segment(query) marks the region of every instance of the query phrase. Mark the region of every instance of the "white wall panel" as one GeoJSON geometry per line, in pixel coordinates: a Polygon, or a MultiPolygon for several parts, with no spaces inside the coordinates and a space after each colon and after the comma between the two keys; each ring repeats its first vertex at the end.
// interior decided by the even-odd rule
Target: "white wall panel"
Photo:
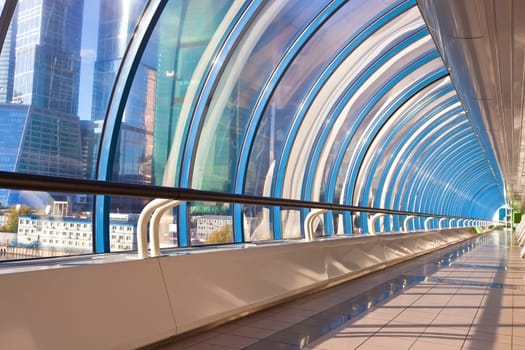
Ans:
{"type": "Polygon", "coordinates": [[[308,242],[298,242],[275,245],[265,244],[243,248],[221,249],[147,259],[82,266],[0,274],[0,348],[5,349],[128,349],[143,346],[201,327],[239,316],[276,303],[283,299],[328,286],[427,252],[444,245],[471,237],[470,229],[456,229],[432,232],[337,238],[308,242]]]}
{"type": "Polygon", "coordinates": [[[55,349],[131,349],[139,345],[144,345],[175,334],[176,330],[165,288],[163,284],[158,262],[154,260],[138,260],[126,262],[102,264],[6,274],[0,275],[0,349],[30,350],[55,349]]]}

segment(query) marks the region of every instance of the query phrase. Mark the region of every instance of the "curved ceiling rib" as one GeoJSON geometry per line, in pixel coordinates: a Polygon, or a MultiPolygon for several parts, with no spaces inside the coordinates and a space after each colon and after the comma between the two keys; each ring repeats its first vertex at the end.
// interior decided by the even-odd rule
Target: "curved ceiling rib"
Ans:
{"type": "MultiPolygon", "coordinates": [[[[387,209],[409,209],[421,212],[451,215],[488,215],[491,209],[475,208],[464,203],[493,194],[498,203],[503,196],[493,189],[501,187],[501,178],[492,153],[472,116],[475,111],[466,111],[430,34],[415,1],[391,0],[310,2],[306,5],[301,0],[268,2],[253,0],[232,6],[220,26],[228,32],[215,35],[210,41],[192,75],[194,81],[184,97],[165,172],[164,185],[232,193],[369,206],[387,209]],[[490,191],[482,191],[475,186],[488,187],[490,191]],[[449,188],[449,193],[438,195],[449,188]]],[[[234,208],[235,231],[242,232],[242,208],[238,204],[234,208]]],[[[344,214],[345,231],[351,231],[350,214],[344,214]]],[[[276,239],[281,233],[281,220],[274,220],[276,239]]],[[[281,208],[275,208],[275,217],[282,217],[281,208]]],[[[123,103],[114,104],[110,108],[123,108],[123,103]]],[[[329,223],[326,231],[334,233],[329,223]]],[[[243,238],[236,232],[236,242],[243,238]]],[[[296,217],[297,212],[283,216],[296,217]]]]}
{"type": "Polygon", "coordinates": [[[468,116],[477,132],[488,158],[492,160],[494,169],[500,167],[505,183],[505,189],[508,200],[516,209],[521,210],[525,207],[525,144],[523,134],[525,122],[525,104],[523,100],[525,88],[524,43],[523,38],[525,34],[525,1],[498,1],[494,0],[480,1],[452,0],[418,0],[419,6],[448,68],[461,100],[469,111],[468,116]]]}

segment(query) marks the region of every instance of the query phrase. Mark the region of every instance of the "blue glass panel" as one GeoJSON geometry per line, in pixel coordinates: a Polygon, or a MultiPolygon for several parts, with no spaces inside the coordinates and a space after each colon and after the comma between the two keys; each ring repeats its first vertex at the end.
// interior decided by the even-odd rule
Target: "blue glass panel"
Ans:
{"type": "MultiPolygon", "coordinates": [[[[406,148],[405,144],[413,139],[416,143],[424,129],[432,130],[440,124],[441,120],[432,120],[439,118],[440,108],[447,108],[458,103],[450,84],[440,83],[415,96],[409,101],[388,120],[379,132],[368,149],[366,157],[362,164],[356,183],[355,195],[366,198],[369,194],[370,188],[377,189],[378,195],[382,192],[383,183],[380,183],[381,174],[391,167],[401,151],[401,147],[406,148]]],[[[373,203],[373,207],[381,207],[381,196],[377,195],[373,203]]],[[[359,202],[359,198],[354,202],[359,202]]]]}
{"type": "MultiPolygon", "coordinates": [[[[453,193],[458,190],[454,186],[449,177],[446,169],[460,170],[456,167],[463,167],[466,162],[472,159],[472,154],[476,152],[479,146],[472,138],[470,142],[465,142],[462,146],[463,153],[458,153],[454,152],[441,154],[441,157],[434,162],[429,163],[430,167],[427,171],[419,171],[406,179],[407,184],[400,196],[399,203],[401,204],[401,208],[409,210],[416,206],[414,198],[421,192],[413,189],[413,187],[423,183],[427,186],[441,187],[442,191],[450,191],[453,193]],[[445,183],[442,179],[446,179],[445,183]]],[[[447,213],[457,215],[458,213],[447,211],[447,213]]],[[[478,155],[477,160],[484,161],[478,155]]]]}
{"type": "Polygon", "coordinates": [[[208,107],[200,132],[199,140],[196,150],[191,184],[191,188],[229,192],[233,190],[234,170],[236,169],[245,131],[253,111],[275,68],[283,58],[289,47],[297,38],[309,23],[325,5],[322,1],[304,3],[298,0],[283,2],[270,2],[263,8],[244,33],[223,72],[208,107]],[[301,11],[297,13],[297,6],[301,6],[301,11]]]}
{"type": "MultiPolygon", "coordinates": [[[[417,168],[420,173],[425,173],[425,167],[433,163],[435,155],[449,152],[457,146],[463,144],[471,136],[468,127],[465,122],[445,131],[434,137],[427,138],[425,142],[421,141],[416,143],[407,151],[403,153],[401,158],[396,166],[387,167],[390,171],[383,174],[381,181],[388,184],[385,188],[391,188],[388,191],[380,188],[380,193],[382,193],[382,202],[385,202],[384,207],[395,209],[400,208],[400,198],[401,194],[404,190],[406,180],[410,172],[417,168]],[[432,150],[429,154],[424,157],[417,157],[425,150],[432,150]],[[455,141],[451,143],[446,141],[451,139],[455,141]]],[[[395,222],[394,228],[397,232],[400,228],[395,222]]],[[[438,211],[437,214],[445,214],[447,213],[438,211]]],[[[448,125],[444,124],[445,128],[448,125]]]]}
{"type": "MultiPolygon", "coordinates": [[[[403,70],[388,72],[392,75],[386,79],[386,85],[377,91],[380,93],[363,105],[362,110],[357,109],[356,112],[358,116],[364,117],[363,113],[366,112],[371,123],[362,122],[354,126],[355,131],[347,135],[341,135],[341,140],[335,149],[336,156],[333,160],[332,167],[329,172],[325,172],[328,176],[327,188],[329,189],[328,196],[335,201],[339,201],[334,190],[338,185],[344,195],[340,200],[351,201],[353,188],[348,181],[353,181],[349,176],[352,171],[356,171],[357,154],[353,152],[346,152],[346,150],[353,150],[366,140],[366,135],[369,131],[369,127],[374,127],[379,120],[373,120],[374,116],[383,108],[387,108],[389,101],[395,101],[396,95],[402,96],[412,88],[417,87],[419,84],[426,85],[425,80],[433,76],[436,65],[432,64],[425,66],[426,63],[432,62],[433,57],[424,55],[406,65],[403,70]],[[416,85],[411,85],[415,79],[416,85]],[[420,80],[414,77],[421,77],[420,80]],[[392,88],[397,85],[397,89],[392,88]]],[[[350,108],[349,113],[355,114],[350,108]]]]}
{"type": "MultiPolygon", "coordinates": [[[[215,52],[208,53],[206,57],[211,63],[210,68],[202,77],[202,84],[199,84],[199,90],[195,93],[196,100],[186,112],[191,119],[188,129],[183,137],[183,148],[181,163],[181,173],[179,183],[180,187],[188,187],[191,181],[190,177],[194,169],[195,149],[199,143],[202,124],[209,108],[209,102],[216,91],[218,81],[220,80],[223,69],[228,63],[231,56],[235,50],[239,41],[253,19],[259,12],[263,5],[263,0],[254,0],[250,2],[245,2],[243,6],[238,3],[232,3],[232,11],[228,11],[223,22],[229,24],[224,38],[215,52]]],[[[224,149],[228,146],[223,144],[218,146],[224,149]]]]}
{"type": "Polygon", "coordinates": [[[348,90],[358,91],[359,87],[366,85],[368,78],[377,79],[374,74],[382,65],[412,43],[428,34],[425,29],[416,8],[405,10],[407,8],[399,7],[372,23],[353,40],[331,63],[319,78],[300,104],[301,108],[297,110],[284,144],[281,158],[278,164],[274,196],[298,199],[302,198],[312,200],[325,200],[319,191],[320,179],[315,180],[316,176],[310,174],[318,168],[317,164],[312,164],[313,159],[317,162],[323,146],[334,141],[327,139],[331,131],[338,130],[337,121],[342,119],[341,113],[334,112],[330,107],[338,102],[341,95],[349,94],[348,90]],[[312,191],[311,186],[317,187],[312,191]]]}
{"type": "MultiPolygon", "coordinates": [[[[200,76],[209,64],[209,57],[202,58],[207,53],[214,52],[214,45],[221,41],[216,37],[217,29],[231,5],[231,1],[190,2],[170,2],[164,9],[149,39],[136,69],[131,72],[133,79],[121,116],[122,120],[115,122],[119,127],[113,166],[112,180],[129,183],[166,185],[174,186],[178,175],[176,163],[171,160],[179,156],[182,147],[182,133],[189,121],[188,114],[183,111],[185,106],[192,103],[187,100],[196,97],[193,93],[201,82],[196,76],[200,76]]],[[[182,235],[177,242],[182,245],[189,243],[192,238],[188,235],[186,212],[193,208],[182,206],[172,210],[169,217],[170,225],[176,225],[176,220],[180,219],[179,225],[182,235]]],[[[144,199],[138,198],[134,200],[112,200],[109,210],[136,214],[140,212],[146,203],[144,199]]],[[[219,33],[219,39],[225,34],[219,33]]]]}
{"type": "MultiPolygon", "coordinates": [[[[373,207],[384,208],[385,197],[389,196],[393,189],[384,187],[385,178],[389,170],[397,166],[403,154],[409,154],[417,144],[424,144],[425,139],[431,136],[430,132],[438,134],[442,133],[447,134],[447,130],[454,130],[455,120],[442,113],[436,106],[438,104],[445,109],[457,103],[457,98],[450,93],[450,84],[440,85],[443,87],[425,97],[417,96],[413,102],[416,106],[408,104],[405,109],[400,110],[401,116],[397,118],[392,118],[375,139],[369,150],[369,161],[363,161],[362,170],[356,183],[356,193],[361,195],[367,203],[371,188],[374,193],[373,207]],[[361,188],[360,192],[357,189],[361,188]]],[[[418,153],[423,156],[429,151],[422,147],[418,153]]],[[[388,222],[385,226],[387,230],[391,228],[388,222]]]]}
{"type": "MultiPolygon", "coordinates": [[[[146,48],[136,72],[123,115],[118,141],[118,147],[113,168],[113,181],[144,184],[175,185],[164,178],[166,162],[172,149],[180,150],[183,145],[173,143],[181,140],[175,136],[176,130],[184,129],[189,119],[180,116],[186,93],[198,82],[193,79],[200,60],[231,2],[227,1],[210,1],[205,4],[193,2],[169,2],[163,12],[146,48]]],[[[171,163],[169,171],[177,171],[171,163]]]]}
{"type": "Polygon", "coordinates": [[[309,108],[301,103],[317,83],[320,74],[325,71],[351,41],[371,24],[395,6],[378,1],[351,1],[336,12],[309,40],[288,69],[275,89],[271,100],[263,115],[254,141],[252,146],[244,190],[246,194],[270,195],[272,182],[276,180],[274,173],[275,169],[274,165],[281,159],[285,139],[298,112],[298,108],[309,108]],[[347,18],[354,18],[350,22],[347,18]],[[353,17],[356,12],[359,16],[353,17]]]}

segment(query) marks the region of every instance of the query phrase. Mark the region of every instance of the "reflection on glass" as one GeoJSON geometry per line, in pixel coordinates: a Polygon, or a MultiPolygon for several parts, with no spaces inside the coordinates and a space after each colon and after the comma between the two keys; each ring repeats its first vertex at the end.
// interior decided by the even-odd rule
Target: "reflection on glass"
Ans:
{"type": "Polygon", "coordinates": [[[333,226],[333,233],[336,235],[340,235],[351,234],[351,232],[345,232],[343,221],[344,219],[343,214],[345,213],[338,211],[334,211],[331,217],[332,218],[333,226]]]}
{"type": "Polygon", "coordinates": [[[158,232],[159,242],[160,248],[172,248],[178,246],[178,236],[179,232],[177,223],[179,210],[177,207],[173,207],[173,208],[166,211],[162,216],[159,223],[158,232]]]}
{"type": "Polygon", "coordinates": [[[192,202],[188,207],[189,232],[191,239],[191,245],[221,244],[226,243],[233,243],[234,237],[232,211],[232,205],[228,203],[210,202],[192,202]]]}
{"type": "MultiPolygon", "coordinates": [[[[109,104],[109,99],[125,52],[146,2],[145,0],[100,0],[100,9],[98,15],[98,33],[96,45],[96,60],[94,64],[94,71],[92,89],[93,96],[92,100],[91,119],[95,127],[94,142],[95,155],[99,145],[103,124],[109,104]]],[[[136,75],[136,82],[130,92],[122,120],[121,130],[119,137],[112,180],[117,181],[136,183],[148,183],[150,179],[148,170],[151,166],[151,156],[146,151],[147,143],[151,143],[152,133],[152,122],[147,123],[152,117],[154,107],[152,93],[155,82],[155,61],[147,57],[138,68],[136,75]]]]}
{"type": "Polygon", "coordinates": [[[363,232],[363,225],[362,216],[365,216],[365,218],[367,214],[365,213],[352,213],[351,218],[352,216],[352,233],[355,234],[362,234],[363,232]]]}
{"type": "MultiPolygon", "coordinates": [[[[146,205],[152,199],[139,197],[126,197],[112,196],[110,199],[110,208],[109,218],[110,222],[109,232],[110,252],[136,250],[137,248],[137,237],[139,216],[146,205]]],[[[157,235],[158,235],[161,248],[172,247],[177,246],[178,239],[177,220],[177,207],[165,212],[160,218],[157,235]]]]}
{"type": "MultiPolygon", "coordinates": [[[[123,55],[146,0],[94,0],[85,5],[83,0],[43,0],[39,1],[19,1],[11,22],[0,56],[0,111],[1,119],[0,138],[8,141],[2,144],[2,153],[9,155],[0,161],[0,170],[64,177],[90,178],[94,176],[95,157],[112,88],[123,55]]],[[[133,123],[133,117],[154,107],[150,104],[141,109],[130,109],[125,118],[125,126],[140,128],[140,123],[133,123]]],[[[133,101],[142,99],[149,94],[149,89],[143,89],[136,95],[134,90],[129,98],[133,101]]],[[[145,140],[130,137],[136,145],[140,141],[143,149],[145,140]]],[[[141,71],[141,77],[150,75],[141,71]]]]}
{"type": "Polygon", "coordinates": [[[93,252],[93,223],[91,210],[88,204],[91,200],[90,196],[82,194],[69,194],[26,191],[3,190],[13,202],[26,203],[0,207],[0,260],[23,259],[35,257],[42,257],[89,253],[93,252]]]}
{"type": "MultiPolygon", "coordinates": [[[[299,239],[303,237],[302,231],[303,221],[301,218],[301,209],[285,208],[280,210],[281,227],[282,235],[282,239],[299,239]]],[[[315,230],[314,229],[315,234],[322,233],[323,231],[322,219],[318,219],[314,224],[315,230]]]]}
{"type": "MultiPolygon", "coordinates": [[[[188,130],[192,117],[192,109],[199,97],[197,93],[206,78],[206,74],[213,62],[213,58],[227,27],[222,21],[232,5],[232,0],[203,0],[199,1],[172,1],[168,3],[156,27],[143,59],[154,59],[153,72],[156,80],[152,96],[155,103],[153,126],[154,138],[151,153],[151,174],[153,183],[157,185],[175,186],[179,185],[180,167],[188,130]]],[[[224,161],[218,156],[217,162],[224,161]]],[[[143,84],[139,81],[133,84],[143,84]]],[[[191,148],[196,146],[191,144],[191,148]]]]}
{"type": "Polygon", "coordinates": [[[270,221],[271,211],[271,207],[267,207],[260,205],[242,205],[244,237],[246,242],[250,242],[272,240],[274,240],[273,227],[270,221]]]}
{"type": "Polygon", "coordinates": [[[195,165],[191,186],[198,189],[225,191],[233,191],[234,176],[247,127],[254,115],[254,109],[261,103],[260,98],[267,88],[267,83],[283,58],[291,44],[299,35],[323,6],[326,1],[311,1],[290,0],[284,1],[266,2],[263,8],[247,29],[228,63],[211,100],[201,130],[201,136],[195,155],[195,165]],[[296,11],[299,5],[302,11],[296,11]]]}

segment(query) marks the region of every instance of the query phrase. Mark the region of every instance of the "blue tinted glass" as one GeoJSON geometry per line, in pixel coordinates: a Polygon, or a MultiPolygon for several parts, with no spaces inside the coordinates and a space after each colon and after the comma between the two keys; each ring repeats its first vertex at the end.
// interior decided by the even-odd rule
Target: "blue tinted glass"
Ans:
{"type": "MultiPolygon", "coordinates": [[[[450,124],[443,113],[437,113],[439,105],[457,109],[460,104],[448,79],[432,85],[423,91],[415,95],[388,119],[373,140],[361,165],[361,169],[356,181],[355,202],[360,202],[360,197],[367,198],[370,197],[374,198],[373,207],[384,207],[385,202],[378,200],[389,191],[383,191],[381,180],[384,171],[388,171],[398,163],[403,152],[410,152],[408,145],[414,142],[420,142],[419,134],[433,135],[433,131],[442,123],[450,124]]],[[[369,202],[365,198],[364,202],[369,202]]],[[[421,155],[424,156],[424,150],[421,155]]]]}
{"type": "Polygon", "coordinates": [[[271,188],[268,184],[279,179],[274,178],[273,167],[280,160],[283,145],[299,108],[308,108],[301,104],[321,73],[337,55],[371,20],[391,6],[379,1],[351,1],[346,4],[327,20],[321,29],[315,32],[292,63],[276,88],[269,103],[263,115],[253,143],[244,189],[245,193],[271,196],[271,188]],[[354,13],[359,13],[355,20],[347,21],[354,13]]]}
{"type": "Polygon", "coordinates": [[[162,15],[153,35],[154,40],[158,40],[158,53],[150,45],[144,55],[157,58],[156,69],[154,124],[153,128],[154,136],[152,154],[152,183],[159,185],[176,186],[179,182],[181,161],[191,117],[192,108],[198,99],[199,88],[205,80],[207,72],[213,63],[213,55],[217,50],[238,9],[229,0],[209,1],[195,2],[170,2],[162,15]]]}
{"type": "MultiPolygon", "coordinates": [[[[354,112],[359,110],[359,104],[366,103],[359,98],[364,88],[374,92],[374,86],[368,80],[378,83],[385,78],[375,71],[384,71],[383,65],[387,66],[396,61],[401,61],[407,57],[395,55],[425,35],[424,26],[417,9],[413,8],[397,16],[394,21],[387,21],[383,27],[373,32],[369,37],[346,56],[322,87],[306,110],[303,118],[299,116],[293,125],[298,125],[297,134],[288,136],[289,150],[282,152],[285,158],[281,160],[280,169],[287,169],[277,174],[284,174],[282,190],[283,197],[302,198],[316,200],[332,200],[326,195],[326,183],[321,182],[322,174],[327,168],[326,163],[331,145],[338,141],[343,141],[348,133],[352,133],[356,126],[362,123],[363,116],[357,113],[348,113],[347,110],[355,107],[354,112]],[[344,106],[345,96],[357,96],[344,106]],[[302,185],[302,181],[306,181],[306,186],[302,185]]],[[[375,116],[373,111],[366,115],[375,116]]]]}
{"type": "Polygon", "coordinates": [[[325,5],[325,1],[307,2],[295,0],[284,2],[268,2],[251,24],[249,29],[245,32],[230,60],[216,89],[203,123],[197,149],[191,186],[200,189],[224,191],[232,191],[232,184],[245,133],[257,104],[269,80],[290,46],[298,37],[313,18],[325,5]],[[301,6],[301,11],[297,11],[297,6],[301,6]]]}
{"type": "MultiPolygon", "coordinates": [[[[177,158],[182,149],[183,132],[190,120],[183,110],[193,96],[186,98],[188,91],[194,92],[200,82],[196,77],[203,65],[208,66],[210,57],[203,57],[217,29],[232,1],[209,1],[206,6],[201,2],[170,2],[164,10],[151,37],[135,74],[122,119],[113,169],[113,179],[120,182],[146,184],[175,185],[178,170],[176,165],[167,160],[171,157],[177,158]],[[167,161],[171,166],[166,167],[167,161]]],[[[144,203],[129,203],[124,202],[119,204],[119,209],[134,212],[140,211],[144,203]]]]}

